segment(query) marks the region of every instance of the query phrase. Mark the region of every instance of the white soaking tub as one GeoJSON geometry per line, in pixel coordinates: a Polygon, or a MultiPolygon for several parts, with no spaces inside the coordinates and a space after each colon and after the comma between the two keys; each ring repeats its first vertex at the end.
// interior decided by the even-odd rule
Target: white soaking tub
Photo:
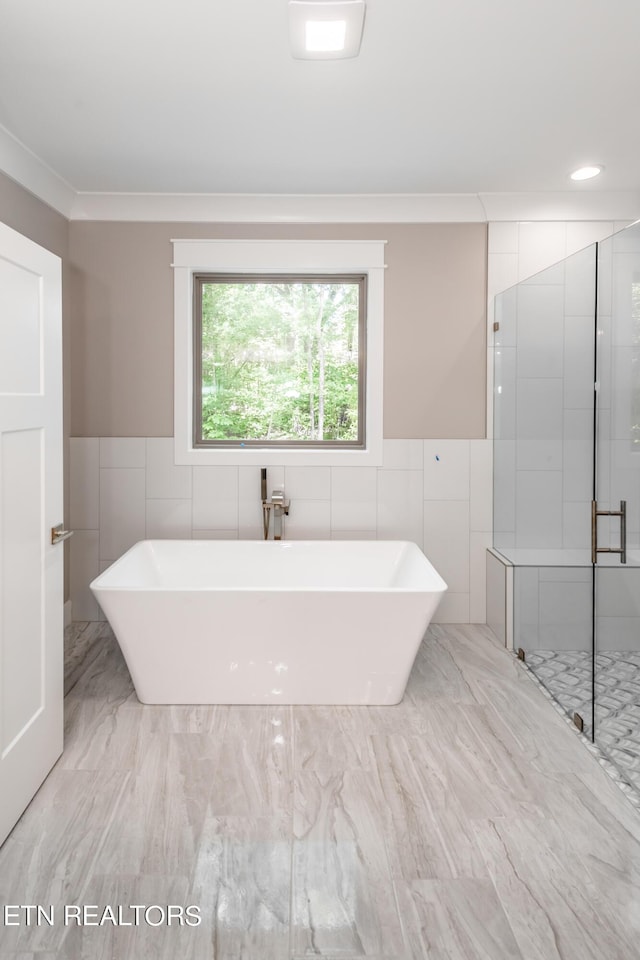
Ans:
{"type": "Polygon", "coordinates": [[[415,543],[400,541],[156,541],[140,541],[90,584],[113,629],[129,668],[138,698],[145,704],[395,704],[402,698],[420,642],[447,586],[415,543]]]}

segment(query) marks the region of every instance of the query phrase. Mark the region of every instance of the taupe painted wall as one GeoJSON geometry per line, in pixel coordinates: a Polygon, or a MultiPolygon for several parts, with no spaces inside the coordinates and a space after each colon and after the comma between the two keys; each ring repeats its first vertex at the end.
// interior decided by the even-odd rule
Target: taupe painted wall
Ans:
{"type": "Polygon", "coordinates": [[[72,221],[69,226],[72,285],[71,336],[71,436],[169,436],[173,434],[173,295],[171,238],[271,238],[382,239],[386,241],[385,309],[384,437],[473,439],[485,437],[486,369],[486,224],[258,225],[88,222],[72,221]]]}

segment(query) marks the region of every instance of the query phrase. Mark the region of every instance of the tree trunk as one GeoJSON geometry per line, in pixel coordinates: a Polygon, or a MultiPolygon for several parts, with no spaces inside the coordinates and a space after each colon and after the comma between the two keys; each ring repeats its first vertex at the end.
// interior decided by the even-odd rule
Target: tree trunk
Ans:
{"type": "Polygon", "coordinates": [[[317,320],[318,362],[319,366],[318,375],[318,429],[317,438],[321,441],[324,437],[324,415],[325,399],[324,395],[325,387],[325,360],[322,325],[323,325],[325,302],[326,304],[326,294],[323,294],[320,303],[320,307],[317,320]]]}
{"type": "Polygon", "coordinates": [[[315,439],[315,407],[314,392],[313,369],[313,337],[309,335],[307,343],[307,365],[308,379],[309,401],[310,433],[310,440],[315,439]]]}

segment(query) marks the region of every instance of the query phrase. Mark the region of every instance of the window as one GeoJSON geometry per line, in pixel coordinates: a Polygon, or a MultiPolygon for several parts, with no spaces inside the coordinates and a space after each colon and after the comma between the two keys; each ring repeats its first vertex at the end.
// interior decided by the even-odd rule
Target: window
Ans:
{"type": "Polygon", "coordinates": [[[376,465],[382,461],[382,374],[384,243],[379,241],[174,240],[175,346],[175,458],[177,463],[247,465],[376,465]]]}
{"type": "Polygon", "coordinates": [[[322,276],[228,275],[207,274],[194,276],[194,447],[249,446],[363,447],[365,432],[365,276],[322,276]]]}

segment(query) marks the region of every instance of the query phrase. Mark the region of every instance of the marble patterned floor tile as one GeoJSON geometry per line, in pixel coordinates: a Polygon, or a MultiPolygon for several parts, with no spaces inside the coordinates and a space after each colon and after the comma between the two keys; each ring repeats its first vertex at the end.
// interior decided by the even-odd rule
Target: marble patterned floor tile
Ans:
{"type": "Polygon", "coordinates": [[[103,849],[95,864],[96,873],[105,874],[153,874],[174,876],[181,874],[196,856],[220,762],[221,746],[217,738],[207,734],[173,734],[169,736],[146,737],[139,745],[139,756],[135,772],[130,778],[122,797],[119,822],[112,826],[103,849]]]}
{"type": "Polygon", "coordinates": [[[450,638],[443,626],[433,625],[428,632],[419,650],[407,687],[406,695],[418,709],[423,703],[431,703],[438,699],[443,699],[448,702],[473,704],[477,702],[472,690],[462,671],[452,655],[450,638]]]}
{"type": "Polygon", "coordinates": [[[208,930],[214,958],[254,958],[262,960],[280,960],[289,954],[292,838],[290,817],[286,816],[269,818],[221,817],[209,816],[203,829],[188,901],[200,905],[204,929],[208,930]]]}
{"type": "Polygon", "coordinates": [[[502,819],[477,824],[478,838],[500,900],[525,960],[543,957],[547,960],[636,960],[638,953],[638,939],[632,924],[617,910],[611,911],[603,890],[590,875],[572,839],[553,821],[523,821],[502,819]]]}
{"type": "Polygon", "coordinates": [[[210,798],[211,811],[217,816],[238,816],[257,817],[287,812],[291,815],[293,799],[293,731],[292,708],[287,706],[236,706],[227,708],[228,716],[220,749],[220,759],[210,798]]]}
{"type": "Polygon", "coordinates": [[[463,665],[465,675],[478,703],[485,707],[487,718],[493,717],[493,725],[497,729],[509,730],[515,751],[527,758],[535,769],[564,771],[570,769],[577,773],[592,762],[592,757],[586,750],[575,750],[576,740],[575,731],[548,709],[548,700],[537,685],[531,682],[529,674],[512,654],[492,641],[488,629],[475,626],[458,625],[447,631],[452,656],[463,665]]]}
{"type": "MultiPolygon", "coordinates": [[[[0,904],[53,905],[57,908],[82,898],[111,825],[116,821],[130,774],[84,771],[68,771],[54,768],[52,775],[47,779],[0,850],[0,904]]],[[[25,926],[0,926],[0,957],[12,950],[49,950],[58,948],[65,930],[59,925],[44,925],[30,928],[25,926]]]]}
{"type": "MultiPolygon", "coordinates": [[[[633,651],[597,652],[595,666],[595,730],[598,745],[640,795],[640,653],[633,651]]],[[[584,720],[586,734],[591,736],[592,710],[593,657],[591,652],[538,650],[527,653],[527,665],[570,717],[577,712],[584,720]]]]}
{"type": "Polygon", "coordinates": [[[407,915],[411,916],[410,933],[412,956],[417,960],[452,960],[523,960],[523,956],[517,943],[494,886],[490,880],[461,879],[424,880],[411,883],[408,893],[412,903],[407,908],[407,915]]]}
{"type": "Polygon", "coordinates": [[[326,773],[339,773],[347,769],[372,770],[374,766],[369,739],[372,722],[368,714],[368,708],[313,706],[298,707],[294,712],[294,762],[296,771],[322,771],[326,773]]]}
{"type": "Polygon", "coordinates": [[[162,706],[155,709],[159,711],[167,711],[170,719],[171,730],[175,733],[210,733],[222,738],[229,714],[228,707],[224,705],[172,705],[168,707],[162,706]]]}
{"type": "Polygon", "coordinates": [[[111,636],[104,634],[65,700],[66,750],[0,852],[0,903],[124,901],[196,903],[202,908],[202,924],[185,938],[165,929],[59,931],[0,928],[0,960],[280,960],[519,960],[638,960],[640,936],[640,815],[527,671],[480,626],[432,626],[420,650],[403,703],[392,707],[149,706],[138,703],[121,652],[111,636]]]}
{"type": "Polygon", "coordinates": [[[56,951],[38,951],[37,953],[20,951],[18,952],[8,952],[2,955],[4,960],[59,960],[60,956],[60,953],[56,951]]]}
{"type": "Polygon", "coordinates": [[[393,875],[405,881],[465,877],[486,879],[488,875],[485,863],[476,844],[473,830],[450,786],[443,768],[433,765],[428,750],[422,740],[416,737],[381,736],[371,738],[387,822],[387,844],[393,875]]]}
{"type": "Polygon", "coordinates": [[[71,912],[59,954],[59,960],[111,960],[114,956],[122,960],[172,960],[177,957],[186,960],[209,960],[212,956],[207,939],[207,931],[180,923],[178,910],[173,909],[169,918],[168,906],[182,907],[185,920],[184,908],[189,904],[189,880],[185,877],[164,877],[160,882],[155,876],[107,876],[95,875],[86,891],[81,908],[87,906],[95,908],[89,914],[90,924],[80,923],[71,912]],[[138,910],[130,909],[137,904],[138,910]]]}
{"type": "Polygon", "coordinates": [[[597,774],[606,782],[598,784],[598,795],[579,777],[571,774],[557,784],[554,806],[551,810],[552,817],[566,838],[570,836],[572,849],[579,855],[588,875],[594,883],[613,918],[619,913],[625,916],[627,925],[631,926],[640,942],[640,818],[630,805],[613,816],[609,800],[615,801],[618,788],[598,765],[594,764],[597,774]],[[611,797],[606,797],[606,789],[611,790],[611,797]]]}
{"type": "Polygon", "coordinates": [[[453,709],[437,702],[430,710],[431,734],[425,744],[425,752],[432,768],[441,770],[441,775],[460,804],[465,816],[470,820],[504,816],[537,817],[544,816],[545,781],[534,771],[528,771],[518,755],[512,752],[508,742],[493,735],[485,707],[458,705],[453,709]]]}
{"type": "Polygon", "coordinates": [[[65,712],[65,750],[59,763],[64,769],[107,770],[133,770],[135,765],[138,749],[140,715],[133,695],[130,691],[126,696],[104,698],[94,697],[83,699],[70,697],[67,701],[65,712]]]}
{"type": "Polygon", "coordinates": [[[100,652],[105,642],[113,642],[113,636],[110,625],[104,621],[88,622],[71,623],[64,631],[64,694],[68,694],[85,670],[100,652]]]}
{"type": "Polygon", "coordinates": [[[301,774],[296,777],[292,894],[292,946],[294,954],[327,957],[352,957],[401,956],[406,948],[395,900],[391,870],[386,851],[384,821],[375,777],[363,772],[346,771],[342,774],[325,775],[315,772],[301,774]]]}
{"type": "Polygon", "coordinates": [[[85,700],[90,699],[119,700],[133,696],[136,702],[132,680],[125,661],[115,638],[111,635],[107,635],[101,638],[100,648],[97,655],[82,672],[77,682],[68,694],[67,701],[71,702],[77,699],[85,700]]]}

